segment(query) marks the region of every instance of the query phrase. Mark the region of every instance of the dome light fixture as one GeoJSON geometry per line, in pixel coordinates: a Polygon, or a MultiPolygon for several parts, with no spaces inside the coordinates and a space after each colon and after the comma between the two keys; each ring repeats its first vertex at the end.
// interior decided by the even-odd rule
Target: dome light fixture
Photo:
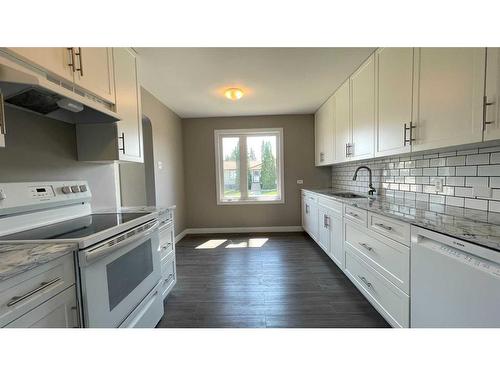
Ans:
{"type": "Polygon", "coordinates": [[[234,101],[241,99],[244,95],[244,93],[241,89],[237,88],[229,88],[225,90],[224,94],[227,99],[234,101]]]}

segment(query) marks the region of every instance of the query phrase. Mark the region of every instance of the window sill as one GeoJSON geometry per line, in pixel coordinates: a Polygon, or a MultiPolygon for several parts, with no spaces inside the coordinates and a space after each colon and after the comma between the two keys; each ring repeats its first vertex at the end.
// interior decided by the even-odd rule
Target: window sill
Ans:
{"type": "Polygon", "coordinates": [[[241,200],[227,201],[223,201],[219,200],[216,205],[251,205],[272,204],[285,204],[284,199],[280,199],[278,200],[241,200]]]}

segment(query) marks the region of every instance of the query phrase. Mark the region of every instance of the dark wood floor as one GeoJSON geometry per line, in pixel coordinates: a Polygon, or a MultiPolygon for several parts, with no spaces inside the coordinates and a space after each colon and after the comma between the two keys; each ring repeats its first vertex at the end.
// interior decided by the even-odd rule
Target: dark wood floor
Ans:
{"type": "Polygon", "coordinates": [[[193,327],[341,327],[347,328],[364,327],[389,327],[385,321],[330,259],[306,234],[300,233],[277,234],[188,236],[177,244],[177,284],[165,301],[165,314],[158,327],[186,328],[193,327]],[[227,240],[215,248],[196,248],[210,240],[227,240]],[[260,247],[243,247],[252,239],[250,244],[258,246],[261,238],[269,239],[260,247]]]}

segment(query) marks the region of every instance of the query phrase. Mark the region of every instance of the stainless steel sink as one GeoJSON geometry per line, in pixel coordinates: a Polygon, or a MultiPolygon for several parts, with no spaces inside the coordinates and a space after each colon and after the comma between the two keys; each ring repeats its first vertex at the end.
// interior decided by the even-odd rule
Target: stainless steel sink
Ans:
{"type": "Polygon", "coordinates": [[[329,195],[335,196],[348,199],[359,198],[367,198],[364,196],[353,193],[347,192],[340,192],[338,193],[329,193],[329,195]]]}

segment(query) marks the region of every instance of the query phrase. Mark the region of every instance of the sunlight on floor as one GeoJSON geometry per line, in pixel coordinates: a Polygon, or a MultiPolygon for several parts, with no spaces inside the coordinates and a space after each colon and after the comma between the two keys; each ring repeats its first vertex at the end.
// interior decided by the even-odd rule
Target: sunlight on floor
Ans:
{"type": "Polygon", "coordinates": [[[212,249],[216,248],[228,240],[224,239],[211,239],[213,240],[209,240],[200,245],[195,248],[197,249],[212,249]]]}
{"type": "MultiPolygon", "coordinates": [[[[247,241],[245,241],[230,243],[224,247],[228,249],[235,248],[259,248],[263,246],[268,240],[268,238],[251,238],[247,241]]],[[[211,239],[195,247],[195,249],[214,249],[222,245],[229,240],[226,239],[211,239]]]]}

